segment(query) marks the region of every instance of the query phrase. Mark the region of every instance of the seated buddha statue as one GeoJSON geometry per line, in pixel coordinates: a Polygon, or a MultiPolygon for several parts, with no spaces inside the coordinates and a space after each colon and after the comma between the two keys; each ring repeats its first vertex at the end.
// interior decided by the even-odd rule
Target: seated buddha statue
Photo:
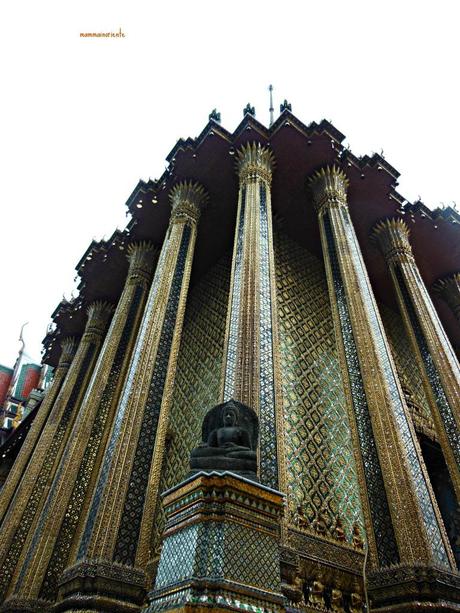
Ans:
{"type": "Polygon", "coordinates": [[[202,442],[191,452],[190,461],[191,475],[201,471],[230,471],[245,477],[256,480],[257,466],[257,417],[253,410],[239,402],[231,400],[223,404],[216,406],[207,413],[203,422],[202,435],[202,442]]]}

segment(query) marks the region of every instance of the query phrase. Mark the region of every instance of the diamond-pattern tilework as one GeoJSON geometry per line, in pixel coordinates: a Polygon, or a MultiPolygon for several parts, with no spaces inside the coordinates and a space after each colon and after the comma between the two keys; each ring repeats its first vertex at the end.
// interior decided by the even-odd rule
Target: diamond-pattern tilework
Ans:
{"type": "Polygon", "coordinates": [[[155,583],[155,589],[159,590],[178,583],[186,579],[205,577],[209,579],[223,579],[274,591],[279,590],[279,570],[278,543],[275,537],[238,524],[209,521],[186,527],[166,538],[155,583]]]}
{"type": "Polygon", "coordinates": [[[434,425],[425,393],[423,388],[422,377],[405,330],[403,321],[400,315],[380,302],[379,309],[395,362],[400,380],[406,395],[406,400],[413,416],[416,428],[419,423],[423,423],[429,430],[434,431],[434,425]]]}
{"type": "MultiPolygon", "coordinates": [[[[230,257],[225,255],[190,292],[186,310],[175,384],[171,406],[170,429],[170,444],[160,486],[160,492],[180,482],[188,473],[190,452],[200,441],[202,420],[207,410],[219,403],[219,399],[230,276],[230,257]]],[[[155,541],[161,536],[164,520],[162,506],[158,505],[157,514],[155,541]]]]}
{"type": "Polygon", "coordinates": [[[268,219],[266,185],[260,184],[260,205],[259,209],[260,221],[260,318],[259,322],[260,344],[260,408],[259,412],[260,460],[260,476],[261,482],[275,489],[278,489],[278,466],[276,432],[274,367],[273,356],[272,304],[269,256],[269,223],[268,219]]]}
{"type": "Polygon", "coordinates": [[[182,581],[188,579],[192,576],[195,562],[195,550],[197,546],[198,533],[200,526],[195,524],[171,535],[166,539],[164,544],[155,584],[155,589],[161,589],[168,586],[182,581]]]}
{"type": "Polygon", "coordinates": [[[341,515],[346,532],[350,535],[354,521],[362,525],[359,491],[351,442],[351,437],[335,344],[333,325],[324,269],[320,261],[284,235],[275,233],[275,252],[280,344],[284,408],[286,423],[286,445],[290,508],[294,510],[299,505],[304,505],[304,513],[312,521],[320,510],[332,516],[341,515]]]}
{"type": "MultiPolygon", "coordinates": [[[[224,541],[223,554],[223,570],[225,578],[231,580],[269,590],[278,591],[280,587],[279,580],[280,575],[279,570],[278,545],[275,537],[257,531],[237,524],[225,524],[223,537],[224,541]]],[[[219,524],[215,523],[213,529],[218,531],[219,524]]],[[[220,535],[216,532],[217,541],[220,535]]]]}

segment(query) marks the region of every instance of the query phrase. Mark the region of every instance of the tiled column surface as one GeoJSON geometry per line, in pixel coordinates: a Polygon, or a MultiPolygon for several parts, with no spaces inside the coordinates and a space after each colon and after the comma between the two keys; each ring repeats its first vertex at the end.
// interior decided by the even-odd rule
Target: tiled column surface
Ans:
{"type": "MultiPolygon", "coordinates": [[[[203,188],[198,183],[178,183],[171,191],[172,212],[169,228],[164,242],[125,382],[115,414],[114,421],[77,552],[73,559],[76,563],[64,573],[63,579],[68,607],[72,607],[73,593],[84,593],[89,603],[104,610],[131,610],[132,603],[142,599],[145,588],[145,571],[153,554],[149,549],[166,434],[171,396],[194,249],[198,219],[206,197],[203,188]],[[98,581],[103,582],[106,599],[104,603],[97,595],[98,581]],[[89,572],[94,580],[86,581],[89,572]]],[[[60,610],[68,610],[65,601],[60,610]]]]}
{"type": "Polygon", "coordinates": [[[126,372],[152,278],[157,251],[150,243],[133,243],[128,248],[128,257],[130,264],[125,285],[114,315],[71,435],[71,444],[66,448],[33,538],[28,544],[28,549],[14,591],[14,598],[29,602],[31,608],[33,600],[50,601],[56,598],[57,582],[67,563],[79,521],[87,509],[92,490],[126,372]]]}
{"type": "Polygon", "coordinates": [[[111,306],[104,302],[96,302],[88,307],[88,318],[85,330],[67,375],[50,413],[49,417],[33,453],[23,477],[17,489],[3,522],[0,534],[0,565],[2,569],[0,576],[0,595],[4,595],[9,585],[28,535],[45,501],[47,493],[77,414],[95,363],[113,310],[111,306]]]}
{"type": "Polygon", "coordinates": [[[227,324],[223,379],[223,401],[234,398],[250,406],[258,413],[260,430],[259,475],[262,484],[285,491],[285,482],[282,443],[283,430],[281,393],[278,363],[276,292],[272,234],[271,199],[271,185],[273,158],[270,150],[256,143],[245,145],[238,153],[239,195],[227,324]]]}
{"type": "Polygon", "coordinates": [[[460,271],[447,278],[440,279],[433,285],[433,289],[450,307],[458,321],[460,322],[460,271]]]}
{"type": "Polygon", "coordinates": [[[62,340],[61,345],[62,350],[58,365],[54,374],[53,380],[45,395],[32,425],[22,445],[19,453],[4,485],[0,493],[0,522],[3,520],[18,486],[26,470],[31,457],[35,449],[38,440],[67,374],[71,363],[75,355],[78,345],[78,339],[70,337],[62,340]]]}
{"type": "Polygon", "coordinates": [[[460,366],[430,298],[419,272],[409,240],[409,229],[403,220],[394,218],[379,222],[373,229],[372,238],[378,245],[388,265],[405,325],[421,370],[425,373],[425,388],[430,404],[438,435],[459,501],[460,498],[460,366]]]}
{"type": "Polygon", "coordinates": [[[414,430],[405,403],[356,236],[349,214],[346,196],[347,179],[341,170],[327,167],[310,178],[310,186],[318,213],[321,237],[344,381],[351,411],[351,419],[361,486],[371,568],[386,567],[397,564],[426,564],[448,569],[454,566],[453,557],[428,478],[414,430]]]}

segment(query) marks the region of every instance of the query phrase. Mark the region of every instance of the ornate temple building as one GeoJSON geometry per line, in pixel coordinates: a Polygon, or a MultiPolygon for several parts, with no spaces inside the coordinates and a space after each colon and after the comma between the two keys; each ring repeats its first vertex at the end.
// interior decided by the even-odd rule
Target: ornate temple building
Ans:
{"type": "Polygon", "coordinates": [[[45,362],[54,368],[55,375],[0,494],[0,611],[43,612],[271,611],[357,613],[365,612],[460,611],[460,365],[460,216],[451,208],[431,211],[420,202],[409,203],[396,191],[398,172],[379,154],[357,158],[343,145],[344,137],[329,121],[304,125],[285,104],[269,129],[257,121],[250,105],[233,134],[223,128],[215,111],[199,137],[179,140],[167,158],[168,168],[157,181],[139,182],[127,202],[130,222],[107,241],[92,242],[77,266],[80,281],[78,298],[59,305],[52,316],[55,328],[45,339],[45,362]]]}

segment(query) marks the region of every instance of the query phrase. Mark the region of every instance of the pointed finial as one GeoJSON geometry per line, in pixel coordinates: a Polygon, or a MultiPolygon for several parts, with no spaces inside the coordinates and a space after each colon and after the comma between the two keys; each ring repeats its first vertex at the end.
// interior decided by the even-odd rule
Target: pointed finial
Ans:
{"type": "Polygon", "coordinates": [[[270,109],[269,107],[270,119],[269,125],[270,127],[273,125],[274,121],[274,115],[273,100],[272,91],[273,93],[273,88],[272,84],[270,84],[268,90],[269,88],[270,98],[270,109]]]}
{"type": "Polygon", "coordinates": [[[243,113],[244,115],[249,114],[255,117],[255,107],[251,106],[249,102],[243,110],[243,113]]]}
{"type": "Polygon", "coordinates": [[[292,112],[292,105],[285,99],[283,103],[280,106],[280,113],[281,113],[285,110],[292,112]]]}
{"type": "Polygon", "coordinates": [[[209,120],[214,120],[219,123],[221,122],[221,114],[214,108],[208,116],[209,120]]]}

